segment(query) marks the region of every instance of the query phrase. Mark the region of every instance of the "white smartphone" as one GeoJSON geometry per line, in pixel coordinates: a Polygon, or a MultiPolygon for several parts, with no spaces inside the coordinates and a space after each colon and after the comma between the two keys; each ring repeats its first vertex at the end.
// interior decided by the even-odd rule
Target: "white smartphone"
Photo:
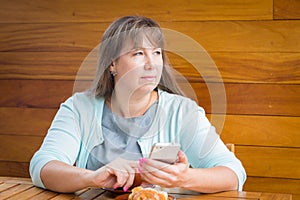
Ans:
{"type": "Polygon", "coordinates": [[[180,149],[180,144],[174,143],[155,143],[152,147],[152,149],[149,158],[167,163],[172,164],[176,162],[178,153],[180,149]]]}

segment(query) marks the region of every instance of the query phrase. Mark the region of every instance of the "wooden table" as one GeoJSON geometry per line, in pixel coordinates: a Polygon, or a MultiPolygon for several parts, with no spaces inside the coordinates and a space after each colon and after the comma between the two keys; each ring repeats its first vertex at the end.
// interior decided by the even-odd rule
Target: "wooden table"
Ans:
{"type": "MultiPolygon", "coordinates": [[[[38,200],[45,200],[49,199],[54,200],[80,199],[87,200],[105,200],[114,199],[119,195],[100,189],[85,189],[77,192],[73,194],[62,194],[41,189],[34,186],[29,178],[0,177],[0,199],[19,200],[25,199],[38,200]]],[[[257,192],[243,192],[231,191],[229,192],[224,192],[213,194],[186,195],[172,194],[171,195],[176,197],[176,199],[195,200],[232,200],[243,199],[241,200],[249,199],[253,200],[257,199],[268,200],[288,200],[292,199],[292,196],[288,194],[269,193],[257,192]]]]}

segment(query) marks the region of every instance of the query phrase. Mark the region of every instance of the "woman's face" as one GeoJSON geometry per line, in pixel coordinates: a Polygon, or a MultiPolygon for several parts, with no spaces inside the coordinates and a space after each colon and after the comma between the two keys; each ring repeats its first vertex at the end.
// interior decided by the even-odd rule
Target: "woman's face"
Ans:
{"type": "Polygon", "coordinates": [[[157,86],[160,80],[162,72],[163,62],[162,53],[162,49],[154,47],[148,42],[144,41],[142,47],[137,48],[129,51],[125,51],[118,59],[114,61],[111,70],[117,72],[117,75],[115,77],[115,89],[119,87],[123,90],[126,90],[132,94],[137,92],[148,93],[154,90],[157,86]]]}

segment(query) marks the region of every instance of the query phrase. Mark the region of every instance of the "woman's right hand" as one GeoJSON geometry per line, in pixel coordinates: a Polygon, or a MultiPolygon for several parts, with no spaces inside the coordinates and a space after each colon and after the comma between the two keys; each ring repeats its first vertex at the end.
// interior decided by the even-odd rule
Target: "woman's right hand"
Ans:
{"type": "Polygon", "coordinates": [[[100,168],[93,173],[93,178],[95,185],[105,188],[113,188],[115,189],[119,187],[123,187],[123,190],[126,191],[133,185],[138,166],[138,161],[131,161],[120,158],[118,158],[113,161],[105,166],[100,168]]]}

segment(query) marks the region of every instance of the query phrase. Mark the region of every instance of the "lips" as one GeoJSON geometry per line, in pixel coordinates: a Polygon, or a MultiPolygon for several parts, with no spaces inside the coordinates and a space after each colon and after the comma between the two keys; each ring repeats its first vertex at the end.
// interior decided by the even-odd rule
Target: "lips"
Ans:
{"type": "Polygon", "coordinates": [[[144,76],[140,78],[144,79],[142,80],[151,81],[155,81],[156,80],[156,76],[144,76]]]}

